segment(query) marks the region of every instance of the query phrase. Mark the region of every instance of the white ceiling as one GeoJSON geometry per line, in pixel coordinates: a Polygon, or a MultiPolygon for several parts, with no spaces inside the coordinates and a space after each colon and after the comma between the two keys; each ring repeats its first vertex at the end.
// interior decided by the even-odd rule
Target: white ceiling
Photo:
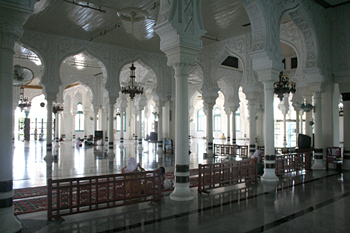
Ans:
{"type": "MultiPolygon", "coordinates": [[[[147,11],[148,15],[148,19],[140,22],[135,22],[134,27],[135,49],[156,52],[161,52],[159,48],[160,41],[158,36],[153,30],[158,14],[159,8],[159,0],[116,0],[112,1],[102,0],[95,0],[77,1],[74,2],[85,6],[89,2],[89,6],[105,11],[105,13],[80,6],[70,3],[74,0],[41,0],[40,8],[35,11],[40,11],[30,16],[24,26],[25,29],[30,30],[59,35],[97,42],[117,45],[123,47],[131,47],[131,22],[125,21],[120,18],[117,13],[122,9],[129,7],[135,7],[147,11]]],[[[239,0],[201,0],[202,16],[204,27],[208,33],[202,38],[204,45],[215,42],[215,39],[222,40],[234,36],[249,32],[250,26],[245,27],[241,26],[250,22],[244,9],[239,0]]]]}

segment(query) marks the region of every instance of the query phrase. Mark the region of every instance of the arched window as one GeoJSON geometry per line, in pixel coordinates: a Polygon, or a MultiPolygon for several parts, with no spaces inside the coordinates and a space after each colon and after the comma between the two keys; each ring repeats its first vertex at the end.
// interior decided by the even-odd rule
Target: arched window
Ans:
{"type": "Polygon", "coordinates": [[[197,113],[197,131],[204,131],[204,113],[202,108],[200,108],[197,113]]]}
{"type": "Polygon", "coordinates": [[[219,107],[217,107],[216,109],[215,107],[214,114],[214,131],[221,131],[221,111],[219,107]]]}
{"type": "MultiPolygon", "coordinates": [[[[117,132],[120,132],[120,122],[121,118],[120,117],[122,116],[117,116],[116,121],[117,121],[116,124],[117,124],[116,129],[117,132]]],[[[125,133],[126,131],[126,112],[123,112],[123,129],[125,133]]]]}
{"type": "Polygon", "coordinates": [[[75,131],[78,132],[84,132],[84,121],[83,106],[81,102],[80,101],[77,105],[77,113],[75,117],[75,131]]]}

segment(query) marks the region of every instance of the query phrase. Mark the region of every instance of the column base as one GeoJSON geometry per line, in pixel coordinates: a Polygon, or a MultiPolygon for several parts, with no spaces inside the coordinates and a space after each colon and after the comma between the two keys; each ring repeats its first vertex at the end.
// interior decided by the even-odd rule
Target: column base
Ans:
{"type": "Polygon", "coordinates": [[[209,152],[203,153],[203,155],[208,157],[209,158],[213,158],[214,157],[214,153],[211,151],[207,151],[209,152]]]}
{"type": "Polygon", "coordinates": [[[115,154],[113,150],[109,150],[107,154],[107,156],[110,160],[111,159],[115,158],[115,154]]]}
{"type": "Polygon", "coordinates": [[[313,170],[326,170],[326,168],[324,164],[323,165],[323,160],[321,159],[317,159],[313,160],[315,161],[311,168],[313,170]]]}
{"type": "Polygon", "coordinates": [[[158,147],[158,151],[157,149],[156,154],[163,154],[163,149],[158,147]]]}
{"type": "Polygon", "coordinates": [[[343,162],[342,169],[345,170],[350,170],[350,160],[346,159],[344,159],[343,162]]]}
{"type": "Polygon", "coordinates": [[[19,232],[22,228],[21,222],[18,221],[14,215],[14,208],[12,205],[11,207],[5,208],[1,208],[0,213],[0,217],[2,224],[0,224],[0,232],[5,233],[10,233],[19,232]]]}
{"type": "Polygon", "coordinates": [[[262,177],[261,176],[261,181],[274,182],[279,181],[279,179],[276,175],[275,173],[275,169],[264,168],[264,173],[262,177]]]}
{"type": "Polygon", "coordinates": [[[175,183],[175,187],[174,191],[170,194],[170,199],[176,201],[190,201],[194,199],[194,196],[191,191],[189,187],[189,183],[175,183]]]}

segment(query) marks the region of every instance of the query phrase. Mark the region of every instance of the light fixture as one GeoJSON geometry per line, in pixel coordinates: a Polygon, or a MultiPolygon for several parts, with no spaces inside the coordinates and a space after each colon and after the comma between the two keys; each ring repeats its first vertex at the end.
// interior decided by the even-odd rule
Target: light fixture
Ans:
{"type": "Polygon", "coordinates": [[[56,113],[64,110],[64,108],[58,104],[53,106],[53,110],[52,110],[55,115],[56,113]]]}
{"type": "Polygon", "coordinates": [[[22,108],[21,109],[22,112],[24,110],[22,109],[29,110],[30,106],[31,108],[31,103],[28,99],[28,97],[24,97],[24,87],[22,87],[24,86],[20,87],[20,97],[18,107],[22,108]]]}
{"type": "MultiPolygon", "coordinates": [[[[136,15],[136,12],[132,11],[130,14],[130,20],[132,24],[132,63],[130,69],[130,81],[126,84],[128,85],[123,86],[121,92],[124,94],[129,94],[129,95],[132,101],[133,100],[136,94],[143,94],[143,87],[140,85],[141,84],[136,82],[136,77],[135,72],[136,68],[134,65],[133,49],[135,48],[133,47],[134,41],[134,23],[136,15]]],[[[122,18],[125,19],[125,18],[126,17],[122,18]]]]}
{"type": "Polygon", "coordinates": [[[289,77],[283,75],[283,72],[280,72],[279,79],[279,81],[274,83],[274,92],[278,97],[280,100],[281,101],[282,101],[285,93],[293,93],[293,95],[296,91],[296,87],[295,89],[296,84],[293,82],[289,82],[289,77]]]}

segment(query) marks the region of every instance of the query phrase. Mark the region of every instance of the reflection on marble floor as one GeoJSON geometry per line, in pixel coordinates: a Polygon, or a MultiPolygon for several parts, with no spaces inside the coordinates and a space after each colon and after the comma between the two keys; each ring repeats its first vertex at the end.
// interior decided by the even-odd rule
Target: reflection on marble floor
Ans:
{"type": "MultiPolygon", "coordinates": [[[[209,195],[204,195],[197,194],[197,188],[190,188],[195,200],[182,202],[171,201],[167,193],[162,199],[161,205],[153,205],[149,203],[143,203],[80,214],[65,216],[65,222],[47,222],[46,211],[17,215],[22,224],[21,233],[38,232],[42,233],[97,232],[202,232],[302,232],[349,232],[350,226],[348,219],[350,212],[350,172],[337,173],[334,169],[327,171],[307,171],[287,174],[280,178],[278,182],[263,182],[240,184],[212,190],[209,195]]],[[[144,151],[140,155],[135,149],[134,141],[127,141],[122,154],[117,144],[115,152],[116,156],[111,160],[105,156],[103,147],[89,148],[77,148],[70,142],[60,143],[57,159],[52,165],[54,178],[85,176],[119,172],[130,156],[135,156],[140,163],[149,171],[163,165],[168,172],[174,170],[174,154],[157,155],[155,145],[143,143],[144,151]]],[[[45,142],[16,142],[15,146],[13,171],[14,181],[14,188],[45,185],[46,177],[46,164],[43,159],[46,153],[45,142]]],[[[205,140],[193,140],[191,145],[190,168],[196,168],[199,163],[207,163],[215,161],[203,158],[205,140]]]]}
{"type": "MultiPolygon", "coordinates": [[[[130,157],[135,157],[140,164],[147,170],[154,170],[161,166],[165,167],[166,172],[174,171],[175,155],[170,153],[162,154],[157,154],[157,144],[147,142],[143,142],[143,149],[141,153],[137,150],[136,145],[134,140],[125,140],[124,145],[125,147],[122,151],[119,147],[119,142],[115,142],[115,158],[107,158],[107,146],[90,146],[84,145],[80,147],[73,142],[69,141],[59,142],[59,147],[54,142],[53,149],[54,161],[52,165],[52,179],[61,178],[76,177],[120,173],[130,157]]],[[[46,142],[38,141],[31,141],[27,142],[19,141],[15,141],[14,145],[13,164],[13,189],[46,185],[47,170],[46,163],[44,159],[46,155],[46,142]]],[[[205,151],[205,139],[192,139],[190,159],[190,168],[198,168],[198,164],[210,163],[216,161],[211,158],[204,158],[203,154],[205,151]]],[[[213,143],[227,143],[218,139],[213,143]]],[[[247,144],[249,141],[242,141],[239,145],[247,144]]]]}

